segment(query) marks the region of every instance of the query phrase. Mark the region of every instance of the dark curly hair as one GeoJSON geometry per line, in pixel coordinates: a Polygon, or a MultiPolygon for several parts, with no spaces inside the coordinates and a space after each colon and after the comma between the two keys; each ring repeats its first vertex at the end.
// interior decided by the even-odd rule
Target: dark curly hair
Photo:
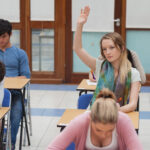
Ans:
{"type": "Polygon", "coordinates": [[[5,66],[0,60],[0,83],[2,81],[4,77],[6,72],[5,67],[5,66]]]}

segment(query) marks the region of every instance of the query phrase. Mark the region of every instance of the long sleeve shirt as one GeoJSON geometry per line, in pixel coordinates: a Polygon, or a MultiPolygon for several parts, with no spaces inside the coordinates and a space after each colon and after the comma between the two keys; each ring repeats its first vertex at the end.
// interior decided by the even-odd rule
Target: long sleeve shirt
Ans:
{"type": "Polygon", "coordinates": [[[27,77],[25,78],[30,78],[30,71],[28,62],[28,58],[26,53],[25,51],[14,46],[13,46],[9,48],[8,48],[4,51],[0,50],[0,60],[5,64],[6,70],[6,75],[4,76],[8,77],[25,76],[27,77]]]}

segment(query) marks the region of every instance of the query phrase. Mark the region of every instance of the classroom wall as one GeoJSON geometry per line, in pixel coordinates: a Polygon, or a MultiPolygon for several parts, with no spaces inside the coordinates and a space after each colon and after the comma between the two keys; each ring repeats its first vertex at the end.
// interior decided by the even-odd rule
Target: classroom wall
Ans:
{"type": "Polygon", "coordinates": [[[129,30],[131,31],[127,31],[126,38],[126,43],[128,48],[134,50],[138,55],[140,59],[146,73],[149,74],[150,72],[150,66],[149,68],[150,62],[150,31],[141,31],[129,30]]]}
{"type": "MultiPolygon", "coordinates": [[[[150,60],[150,31],[141,31],[135,30],[137,31],[132,30],[128,30],[126,36],[126,42],[127,48],[131,49],[132,50],[136,51],[136,52],[140,59],[146,73],[149,74],[150,72],[150,66],[149,68],[150,60]]],[[[89,54],[93,56],[94,57],[98,57],[100,53],[99,42],[102,36],[107,33],[97,32],[83,32],[83,48],[85,48],[89,54]]],[[[73,54],[73,72],[89,72],[90,69],[84,64],[79,60],[78,56],[74,53],[73,54]]]]}

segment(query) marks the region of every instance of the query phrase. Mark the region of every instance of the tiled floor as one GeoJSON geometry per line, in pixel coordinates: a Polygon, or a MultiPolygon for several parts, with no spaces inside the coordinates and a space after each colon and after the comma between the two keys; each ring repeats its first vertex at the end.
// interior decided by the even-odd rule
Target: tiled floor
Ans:
{"type": "MultiPolygon", "coordinates": [[[[77,86],[75,85],[31,85],[31,93],[30,91],[31,99],[32,123],[32,125],[33,135],[30,137],[31,141],[31,146],[25,146],[21,149],[26,150],[45,150],[54,137],[59,134],[60,130],[60,129],[56,127],[56,124],[66,108],[76,108],[78,96],[79,92],[75,90],[77,86]]],[[[141,92],[140,95],[140,121],[139,136],[141,141],[143,145],[144,150],[149,150],[150,148],[150,95],[150,87],[143,87],[141,92]]],[[[18,137],[16,150],[18,150],[19,136],[18,137]]]]}

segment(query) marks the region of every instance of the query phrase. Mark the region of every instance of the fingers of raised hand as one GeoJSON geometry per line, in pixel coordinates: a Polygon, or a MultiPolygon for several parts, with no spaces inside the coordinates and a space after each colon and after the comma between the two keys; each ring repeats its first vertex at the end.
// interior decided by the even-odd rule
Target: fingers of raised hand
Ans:
{"type": "Polygon", "coordinates": [[[81,9],[81,14],[83,14],[87,16],[89,15],[90,10],[89,6],[85,6],[84,9],[81,9]]]}
{"type": "Polygon", "coordinates": [[[90,10],[89,6],[85,6],[84,11],[84,15],[85,13],[88,17],[90,10]]]}

